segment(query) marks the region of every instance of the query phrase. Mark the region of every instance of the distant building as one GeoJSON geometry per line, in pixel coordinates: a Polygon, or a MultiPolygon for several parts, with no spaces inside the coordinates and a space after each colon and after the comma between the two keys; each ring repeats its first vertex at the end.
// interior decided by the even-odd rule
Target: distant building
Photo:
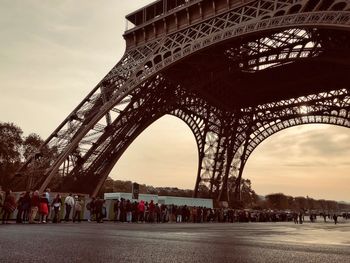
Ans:
{"type": "MultiPolygon", "coordinates": [[[[104,199],[107,200],[114,200],[118,199],[119,200],[122,198],[127,200],[127,199],[135,201],[132,199],[132,193],[105,193],[104,195],[104,199]]],[[[150,202],[152,199],[154,203],[158,203],[158,195],[148,194],[139,194],[138,198],[136,201],[140,201],[142,200],[146,202],[150,202]]]]}
{"type": "Polygon", "coordinates": [[[193,206],[200,207],[213,208],[213,201],[212,199],[194,198],[183,197],[165,196],[159,196],[158,199],[160,204],[170,205],[174,204],[173,205],[181,206],[185,205],[193,207],[193,206]]]}

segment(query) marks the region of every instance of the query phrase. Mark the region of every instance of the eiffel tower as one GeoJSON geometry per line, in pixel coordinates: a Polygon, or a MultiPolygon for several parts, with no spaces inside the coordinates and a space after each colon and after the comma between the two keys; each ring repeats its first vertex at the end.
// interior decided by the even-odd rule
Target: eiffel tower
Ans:
{"type": "Polygon", "coordinates": [[[47,139],[38,152],[27,159],[12,182],[16,188],[38,189],[42,191],[53,182],[60,191],[73,191],[96,195],[112,169],[129,145],[151,124],[166,114],[173,115],[183,120],[191,129],[197,142],[199,158],[198,170],[193,195],[198,196],[199,189],[204,185],[208,188],[212,197],[222,201],[228,201],[228,191],[233,191],[235,198],[239,201],[242,175],[247,160],[256,147],[268,137],[284,129],[299,125],[317,123],[350,127],[350,97],[349,93],[350,77],[350,0],[158,0],[126,16],[132,27],[125,32],[126,50],[124,56],[67,117],[47,139]]]}

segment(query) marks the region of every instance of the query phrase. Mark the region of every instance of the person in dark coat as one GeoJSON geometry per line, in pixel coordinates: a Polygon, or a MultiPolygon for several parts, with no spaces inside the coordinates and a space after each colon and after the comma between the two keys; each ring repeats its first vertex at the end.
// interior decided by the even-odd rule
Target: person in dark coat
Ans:
{"type": "Polygon", "coordinates": [[[53,207],[54,213],[53,219],[53,223],[60,223],[60,212],[62,204],[62,200],[60,195],[58,193],[52,202],[51,206],[53,207]]]}
{"type": "Polygon", "coordinates": [[[105,200],[98,198],[97,198],[95,202],[95,206],[96,218],[97,223],[103,223],[103,219],[104,217],[103,212],[103,208],[105,201],[105,200]]]}
{"type": "Polygon", "coordinates": [[[337,224],[337,219],[338,217],[335,213],[333,216],[334,223],[337,224]]]}
{"type": "Polygon", "coordinates": [[[31,200],[30,193],[31,192],[27,191],[24,196],[23,199],[22,207],[23,211],[22,222],[24,223],[29,221],[30,212],[31,204],[31,200]]]}
{"type": "Polygon", "coordinates": [[[3,205],[3,213],[2,224],[7,224],[11,215],[16,209],[16,201],[14,196],[13,195],[11,190],[8,190],[5,195],[5,197],[3,205]]]}

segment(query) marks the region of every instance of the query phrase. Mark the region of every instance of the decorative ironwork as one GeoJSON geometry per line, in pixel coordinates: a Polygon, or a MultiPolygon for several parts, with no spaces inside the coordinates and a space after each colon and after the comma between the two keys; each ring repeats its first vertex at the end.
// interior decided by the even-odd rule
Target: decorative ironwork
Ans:
{"type": "Polygon", "coordinates": [[[14,177],[14,185],[21,187],[25,182],[28,188],[38,188],[42,190],[54,180],[61,190],[87,192],[95,195],[120,157],[137,136],[152,123],[166,114],[171,114],[183,120],[191,129],[197,142],[199,161],[195,192],[195,197],[205,185],[212,197],[227,200],[228,176],[235,176],[237,198],[239,198],[239,187],[245,163],[255,148],[264,140],[280,130],[297,125],[313,123],[325,123],[349,127],[350,37],[350,1],[300,0],[261,0],[257,1],[204,0],[187,3],[179,9],[174,8],[153,18],[152,23],[186,9],[187,18],[170,31],[157,35],[157,27],[149,37],[143,26],[149,26],[148,20],[125,33],[129,36],[144,28],[144,41],[131,43],[121,60],[93,90],[83,100],[41,146],[39,157],[32,155],[18,171],[22,178],[14,177]],[[191,12],[202,14],[202,18],[191,21],[191,12]],[[45,149],[50,149],[52,154],[43,154],[45,149]]]}

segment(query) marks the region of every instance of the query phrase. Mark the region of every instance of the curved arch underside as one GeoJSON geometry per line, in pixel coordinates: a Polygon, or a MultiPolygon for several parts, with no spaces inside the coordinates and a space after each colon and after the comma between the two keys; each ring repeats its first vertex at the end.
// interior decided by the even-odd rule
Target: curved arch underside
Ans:
{"type": "MultiPolygon", "coordinates": [[[[195,195],[209,195],[226,201],[228,188],[228,178],[233,175],[236,179],[235,190],[239,199],[239,187],[245,163],[252,152],[262,141],[280,130],[297,125],[312,123],[325,123],[349,127],[350,39],[350,1],[300,0],[260,0],[232,5],[230,0],[227,7],[221,11],[214,10],[213,15],[172,33],[157,36],[128,48],[123,58],[73,111],[45,142],[41,149],[52,148],[55,155],[47,156],[40,154],[30,157],[18,173],[23,175],[20,180],[14,178],[14,185],[19,187],[38,188],[42,190],[54,181],[60,190],[85,192],[96,194],[119,158],[138,135],[151,124],[165,114],[173,114],[187,123],[196,138],[199,155],[199,167],[194,191],[195,195]]],[[[214,0],[219,4],[223,1],[214,0]]]]}

